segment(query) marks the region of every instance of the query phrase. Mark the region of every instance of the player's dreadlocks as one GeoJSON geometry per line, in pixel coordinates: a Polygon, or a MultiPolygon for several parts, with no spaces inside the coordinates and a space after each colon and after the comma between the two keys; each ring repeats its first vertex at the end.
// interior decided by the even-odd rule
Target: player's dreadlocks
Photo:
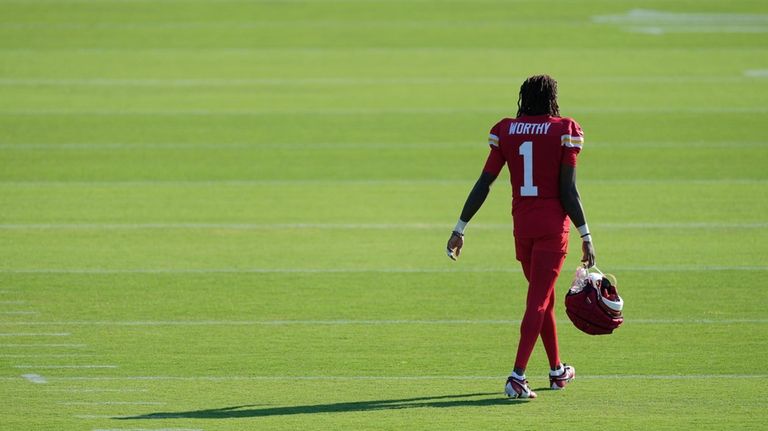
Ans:
{"type": "Polygon", "coordinates": [[[521,86],[519,96],[517,117],[525,115],[549,115],[559,117],[560,115],[557,100],[557,81],[548,75],[537,75],[528,78],[521,86]]]}

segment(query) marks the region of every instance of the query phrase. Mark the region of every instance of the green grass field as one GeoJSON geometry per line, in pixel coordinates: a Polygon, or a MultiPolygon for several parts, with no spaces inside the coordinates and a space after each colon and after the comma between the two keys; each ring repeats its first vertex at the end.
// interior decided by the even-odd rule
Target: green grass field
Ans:
{"type": "MultiPolygon", "coordinates": [[[[767,430],[768,264],[768,3],[756,1],[311,0],[0,0],[0,430],[597,430],[767,430]],[[487,155],[487,130],[501,117],[514,115],[520,82],[536,73],[550,73],[559,80],[561,113],[579,120],[587,137],[578,168],[580,189],[595,240],[600,268],[618,275],[627,321],[613,336],[590,337],[575,330],[558,302],[561,355],[577,368],[577,379],[563,392],[547,391],[546,358],[538,344],[527,372],[539,399],[515,402],[503,398],[503,383],[513,364],[526,289],[512,246],[508,176],[504,173],[468,230],[463,256],[456,264],[445,257],[444,244],[487,155]]],[[[562,299],[580,257],[576,233],[557,290],[562,299]]]]}

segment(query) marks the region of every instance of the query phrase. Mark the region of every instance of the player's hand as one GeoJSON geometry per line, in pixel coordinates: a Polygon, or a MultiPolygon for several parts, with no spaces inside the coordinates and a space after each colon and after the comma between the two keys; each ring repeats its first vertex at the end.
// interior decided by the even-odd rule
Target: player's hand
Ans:
{"type": "Polygon", "coordinates": [[[459,256],[464,243],[463,234],[453,231],[447,245],[447,253],[448,257],[455,261],[459,256]]]}
{"type": "Polygon", "coordinates": [[[581,260],[588,268],[594,267],[596,259],[594,246],[591,241],[583,241],[582,246],[583,256],[581,260]]]}

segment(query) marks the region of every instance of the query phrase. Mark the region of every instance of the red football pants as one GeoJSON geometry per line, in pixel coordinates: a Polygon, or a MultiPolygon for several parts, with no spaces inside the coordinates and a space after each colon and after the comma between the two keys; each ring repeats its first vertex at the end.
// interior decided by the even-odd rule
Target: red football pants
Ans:
{"type": "Polygon", "coordinates": [[[526,308],[520,329],[521,334],[514,368],[525,369],[538,337],[541,336],[551,368],[555,368],[560,362],[554,309],[555,299],[555,283],[562,267],[566,255],[568,242],[568,233],[551,236],[536,238],[515,238],[516,252],[517,259],[521,262],[524,274],[529,284],[528,289],[526,308]]]}

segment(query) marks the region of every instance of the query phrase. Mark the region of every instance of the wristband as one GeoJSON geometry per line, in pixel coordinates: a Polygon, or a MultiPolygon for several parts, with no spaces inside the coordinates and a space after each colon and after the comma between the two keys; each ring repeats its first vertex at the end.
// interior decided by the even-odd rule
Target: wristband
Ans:
{"type": "Polygon", "coordinates": [[[590,234],[586,234],[588,235],[582,236],[582,241],[585,242],[592,242],[592,238],[590,234]]]}
{"type": "Polygon", "coordinates": [[[586,235],[588,235],[590,234],[589,229],[587,223],[584,224],[584,225],[577,227],[578,230],[580,235],[582,238],[586,235]]]}
{"type": "Polygon", "coordinates": [[[459,219],[454,229],[454,233],[455,232],[462,235],[464,234],[464,231],[468,222],[465,222],[460,219],[459,219]]]}

